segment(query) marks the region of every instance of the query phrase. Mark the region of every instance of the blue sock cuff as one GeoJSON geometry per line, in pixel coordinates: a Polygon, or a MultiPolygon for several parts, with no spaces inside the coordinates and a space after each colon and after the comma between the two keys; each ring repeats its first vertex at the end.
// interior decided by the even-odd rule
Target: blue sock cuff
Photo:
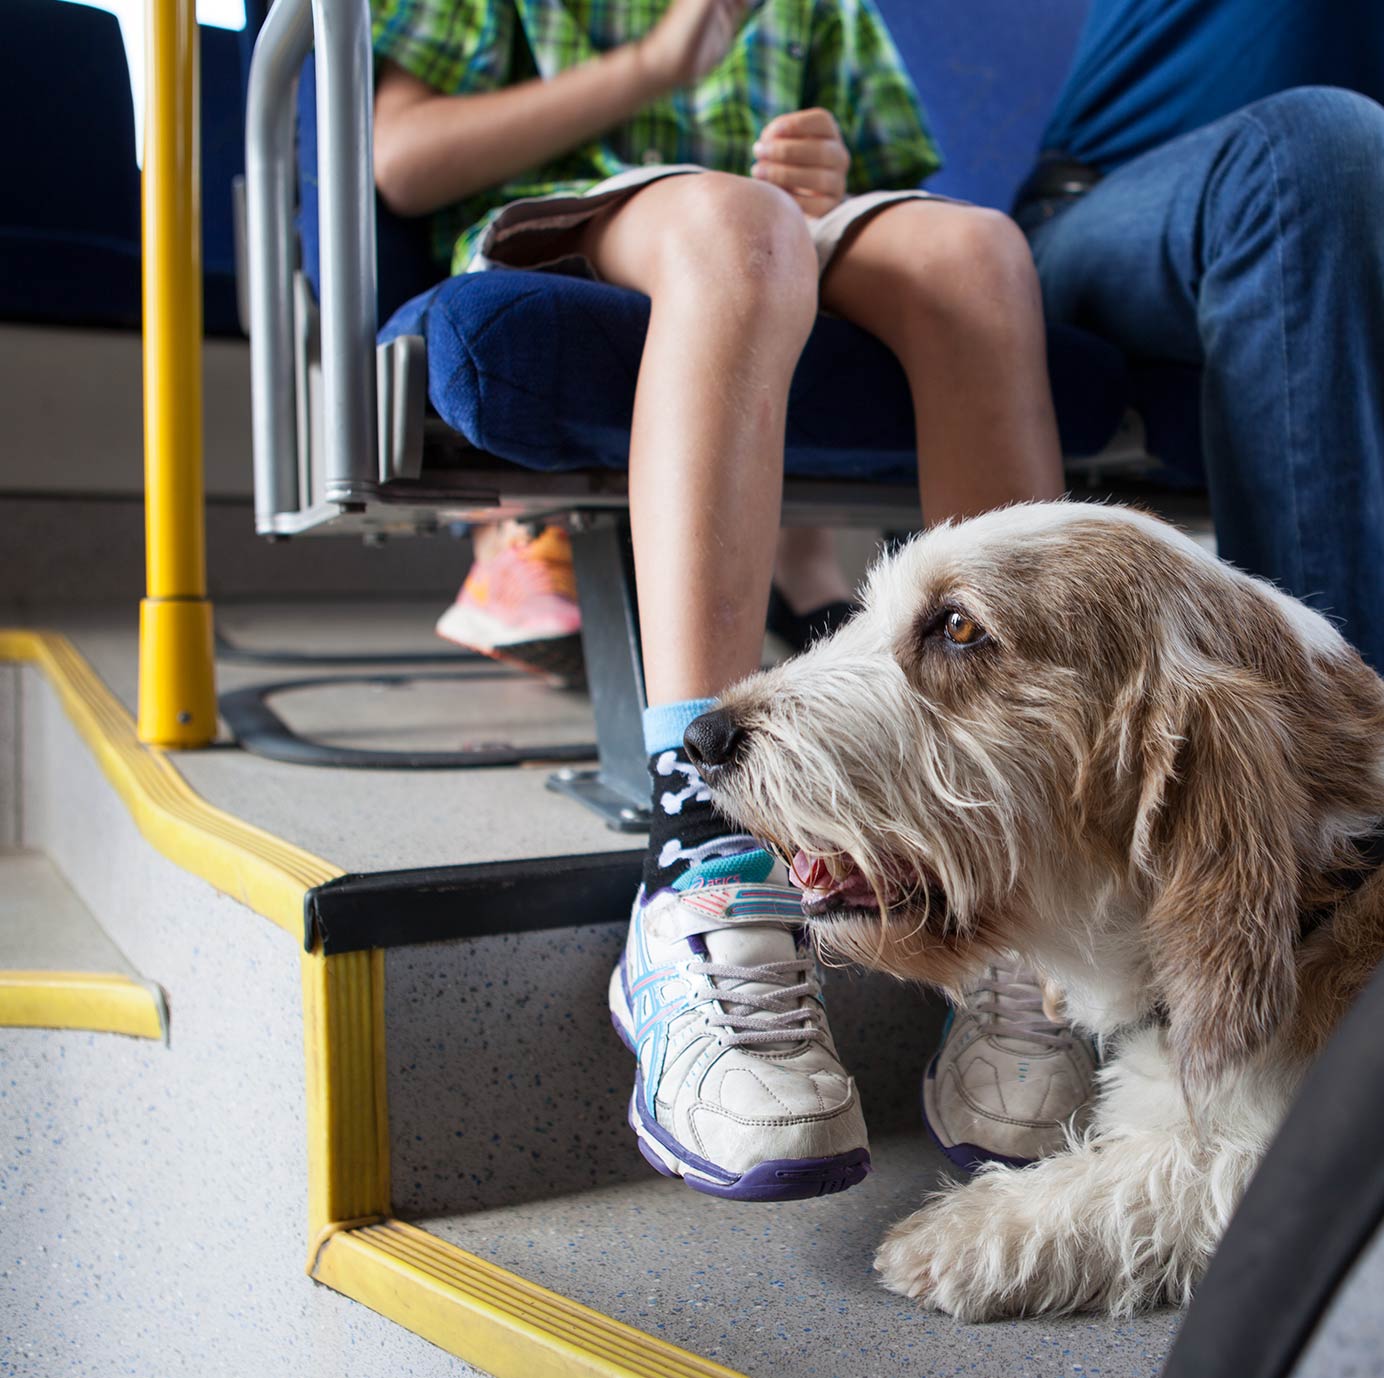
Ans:
{"type": "Polygon", "coordinates": [[[687,727],[694,719],[714,707],[715,698],[699,698],[648,707],[643,710],[643,728],[646,751],[649,755],[680,747],[687,727]]]}

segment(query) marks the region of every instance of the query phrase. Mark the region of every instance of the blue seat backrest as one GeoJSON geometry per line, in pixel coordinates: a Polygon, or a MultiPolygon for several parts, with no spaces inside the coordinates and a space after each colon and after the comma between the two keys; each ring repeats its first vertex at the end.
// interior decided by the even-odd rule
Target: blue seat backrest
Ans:
{"type": "MultiPolygon", "coordinates": [[[[0,88],[0,126],[8,131],[0,204],[0,319],[137,327],[141,319],[140,190],[128,69],[117,18],[109,11],[51,0],[2,0],[3,36],[9,59],[0,88]]],[[[208,334],[238,333],[234,279],[231,178],[244,170],[243,95],[249,40],[240,33],[205,27],[200,29],[204,315],[208,334]]]]}
{"type": "MultiPolygon", "coordinates": [[[[1041,131],[1067,69],[1090,0],[986,0],[879,0],[880,7],[919,89],[946,158],[946,168],[927,185],[949,195],[1005,209],[1035,158],[1041,131]]],[[[429,237],[423,223],[394,216],[377,200],[379,251],[378,311],[382,324],[397,307],[444,276],[447,267],[431,258],[429,237]]],[[[304,269],[315,290],[318,285],[315,82],[310,58],[299,87],[300,232],[304,269]]]]}
{"type": "Polygon", "coordinates": [[[944,155],[945,167],[927,186],[948,195],[1007,210],[1014,193],[1034,162],[1042,130],[1066,74],[1090,0],[967,0],[878,0],[879,6],[918,88],[944,155]]]}

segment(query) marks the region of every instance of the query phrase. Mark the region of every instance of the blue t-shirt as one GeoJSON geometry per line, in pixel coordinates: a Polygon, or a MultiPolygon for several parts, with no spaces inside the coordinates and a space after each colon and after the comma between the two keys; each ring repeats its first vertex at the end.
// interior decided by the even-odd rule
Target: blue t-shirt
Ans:
{"type": "Polygon", "coordinates": [[[1043,137],[1043,144],[1106,171],[1181,134],[1209,123],[1267,95],[1305,84],[1348,87],[1384,101],[1384,2],[1380,0],[1093,0],[1071,67],[1043,137]]]}

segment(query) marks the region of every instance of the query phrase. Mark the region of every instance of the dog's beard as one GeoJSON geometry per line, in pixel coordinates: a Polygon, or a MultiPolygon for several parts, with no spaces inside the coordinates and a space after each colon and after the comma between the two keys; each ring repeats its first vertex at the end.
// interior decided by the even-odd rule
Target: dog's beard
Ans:
{"type": "Polygon", "coordinates": [[[773,772],[761,772],[753,758],[735,769],[735,782],[712,786],[719,807],[761,837],[782,857],[803,894],[803,910],[822,959],[830,965],[853,963],[932,984],[957,994],[1006,944],[989,916],[998,909],[991,897],[1013,896],[1015,880],[1008,842],[1016,834],[993,807],[928,811],[932,826],[909,819],[903,811],[918,787],[908,775],[874,775],[864,780],[844,778],[840,757],[786,763],[779,747],[773,772]],[[945,826],[959,815],[965,826],[945,826]]]}
{"type": "Polygon", "coordinates": [[[752,727],[753,747],[728,776],[710,785],[719,808],[769,844],[787,864],[804,895],[804,911],[810,919],[841,911],[862,911],[890,924],[946,926],[964,932],[975,914],[1011,891],[1019,877],[1019,856],[1027,832],[1014,801],[1002,794],[988,797],[940,768],[943,753],[914,748],[911,760],[903,742],[886,744],[878,759],[866,759],[854,742],[806,754],[774,736],[773,725],[752,727]]]}

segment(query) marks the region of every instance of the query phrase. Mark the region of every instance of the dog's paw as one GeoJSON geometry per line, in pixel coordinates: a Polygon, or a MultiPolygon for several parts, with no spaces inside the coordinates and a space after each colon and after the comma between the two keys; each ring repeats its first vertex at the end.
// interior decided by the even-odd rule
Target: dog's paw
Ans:
{"type": "Polygon", "coordinates": [[[874,1264],[884,1286],[925,1306],[948,1313],[964,1321],[979,1322],[1020,1315],[1037,1308],[1029,1295],[1024,1258],[1024,1223],[1004,1216],[986,1188],[990,1178],[981,1179],[950,1191],[891,1228],[877,1253],[874,1264]]]}
{"type": "Polygon", "coordinates": [[[1197,1273],[1193,1249],[1177,1249],[1167,1240],[1153,1248],[1147,1212],[1134,1210],[1138,1193],[1128,1192],[1118,1203],[1106,1198],[1092,1169],[1101,1163],[1098,1155],[1060,1155],[1027,1169],[993,1169],[935,1199],[891,1229],[876,1255],[875,1266],[886,1288],[972,1323],[1042,1313],[1100,1310],[1125,1317],[1169,1299],[1184,1300],[1197,1273]]]}

